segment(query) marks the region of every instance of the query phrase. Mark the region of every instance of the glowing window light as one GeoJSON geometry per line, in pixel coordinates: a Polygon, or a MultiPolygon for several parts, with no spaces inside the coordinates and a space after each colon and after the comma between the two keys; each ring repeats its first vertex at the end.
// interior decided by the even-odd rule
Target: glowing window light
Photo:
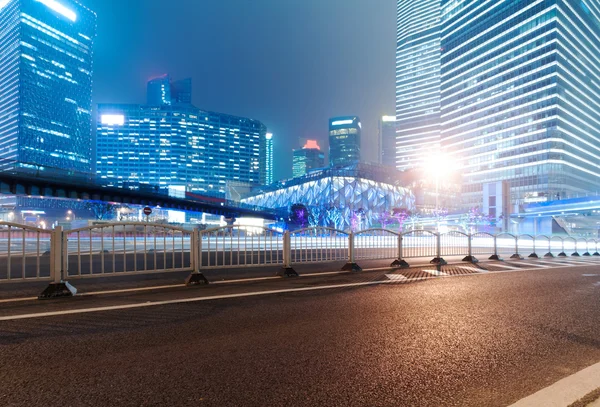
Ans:
{"type": "Polygon", "coordinates": [[[74,11],[73,11],[55,0],[35,0],[45,5],[49,8],[59,13],[67,18],[75,23],[77,16],[74,11]]]}
{"type": "Polygon", "coordinates": [[[0,10],[1,10],[6,6],[7,6],[10,0],[0,0],[0,10]]]}
{"type": "Polygon", "coordinates": [[[335,121],[331,123],[332,126],[345,125],[349,124],[353,124],[353,120],[338,120],[340,121],[335,121]]]}
{"type": "Polygon", "coordinates": [[[124,115],[112,114],[106,114],[101,116],[101,123],[109,126],[118,125],[122,126],[123,125],[125,120],[124,115]]]}

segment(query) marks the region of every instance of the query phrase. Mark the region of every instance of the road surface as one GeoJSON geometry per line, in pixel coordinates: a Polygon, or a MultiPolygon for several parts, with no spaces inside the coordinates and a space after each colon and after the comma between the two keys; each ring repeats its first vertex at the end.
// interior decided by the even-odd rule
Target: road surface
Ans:
{"type": "Polygon", "coordinates": [[[180,287],[159,290],[84,296],[62,301],[1,303],[0,308],[0,405],[15,406],[48,405],[199,406],[506,406],[600,360],[600,262],[590,259],[507,262],[493,271],[466,264],[461,274],[456,266],[440,270],[428,267],[393,272],[381,271],[215,285],[192,289],[180,287]]]}

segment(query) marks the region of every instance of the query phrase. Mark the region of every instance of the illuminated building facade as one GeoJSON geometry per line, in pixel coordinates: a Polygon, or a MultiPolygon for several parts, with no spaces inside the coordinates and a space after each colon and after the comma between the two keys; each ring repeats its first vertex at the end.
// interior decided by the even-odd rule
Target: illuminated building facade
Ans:
{"type": "Polygon", "coordinates": [[[441,28],[440,0],[397,0],[396,95],[396,109],[397,129],[395,166],[401,170],[419,167],[426,157],[439,150],[440,136],[440,43],[441,28]]]}
{"type": "Polygon", "coordinates": [[[0,0],[0,76],[0,156],[2,168],[43,171],[44,167],[58,168],[81,173],[90,173],[92,164],[92,137],[91,110],[93,43],[96,35],[96,14],[74,0],[0,0]]]}
{"type": "Polygon", "coordinates": [[[325,167],[325,154],[321,150],[316,140],[307,140],[306,144],[300,149],[293,151],[293,176],[294,178],[302,176],[315,169],[320,169],[325,167]]]}
{"type": "Polygon", "coordinates": [[[389,171],[389,168],[372,165],[356,163],[346,167],[329,168],[313,172],[301,177],[275,183],[269,186],[260,188],[254,193],[241,199],[242,203],[268,208],[289,210],[293,204],[302,204],[309,208],[313,214],[318,212],[323,226],[332,226],[344,230],[350,228],[353,214],[360,213],[362,220],[362,227],[370,227],[377,223],[378,216],[385,212],[390,212],[394,209],[403,208],[410,211],[414,210],[414,196],[410,190],[401,186],[401,174],[389,171]]]}
{"type": "Polygon", "coordinates": [[[273,169],[274,165],[273,158],[273,133],[266,133],[262,141],[262,145],[260,149],[261,153],[260,158],[261,156],[260,170],[261,168],[260,183],[262,185],[270,185],[273,181],[273,169]]]}
{"type": "Polygon", "coordinates": [[[98,105],[97,146],[97,174],[99,182],[111,186],[138,188],[143,184],[215,196],[225,196],[227,180],[258,184],[264,175],[261,166],[261,157],[265,157],[267,133],[266,128],[260,121],[218,113],[203,111],[191,105],[173,103],[157,105],[134,105],[102,104],[98,105]]]}
{"type": "Polygon", "coordinates": [[[357,116],[350,116],[346,117],[338,117],[330,119],[329,124],[329,160],[330,166],[343,166],[352,164],[360,161],[361,141],[361,132],[362,126],[360,120],[357,116]]]}
{"type": "Polygon", "coordinates": [[[443,0],[443,12],[441,87],[442,109],[442,146],[452,155],[462,160],[463,176],[463,198],[466,205],[480,203],[484,185],[509,180],[513,202],[531,195],[562,196],[600,189],[600,0],[572,0],[492,2],[485,8],[475,1],[454,1],[443,0]]]}

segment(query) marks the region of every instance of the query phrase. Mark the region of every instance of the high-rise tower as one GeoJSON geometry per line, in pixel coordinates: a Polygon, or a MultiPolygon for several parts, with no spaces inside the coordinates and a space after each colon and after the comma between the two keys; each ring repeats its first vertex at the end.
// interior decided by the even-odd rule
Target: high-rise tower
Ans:
{"type": "Polygon", "coordinates": [[[34,169],[41,172],[47,167],[90,173],[92,169],[92,147],[91,110],[93,43],[96,35],[96,14],[74,0],[0,0],[0,123],[0,168],[34,169]]]}

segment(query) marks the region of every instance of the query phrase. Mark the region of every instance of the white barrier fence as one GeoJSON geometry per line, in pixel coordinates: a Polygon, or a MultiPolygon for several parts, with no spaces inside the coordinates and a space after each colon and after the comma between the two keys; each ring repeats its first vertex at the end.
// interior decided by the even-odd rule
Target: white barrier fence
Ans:
{"type": "MultiPolygon", "coordinates": [[[[432,263],[444,264],[443,256],[459,256],[465,261],[477,261],[476,256],[483,256],[493,259],[508,257],[598,256],[598,240],[568,237],[478,233],[470,234],[455,231],[441,234],[424,230],[418,230],[401,233],[385,229],[370,229],[357,232],[350,232],[324,227],[317,227],[285,232],[263,227],[247,226],[228,226],[205,230],[188,230],[174,226],[139,222],[106,224],[66,231],[58,227],[53,231],[15,224],[0,222],[0,257],[4,259],[0,264],[0,282],[47,281],[56,282],[86,278],[169,272],[187,272],[199,274],[205,269],[277,266],[289,271],[297,264],[344,261],[349,270],[359,270],[356,261],[386,259],[393,260],[393,265],[408,266],[407,259],[432,257],[432,263]]],[[[285,275],[295,274],[291,271],[285,275]]]]}

